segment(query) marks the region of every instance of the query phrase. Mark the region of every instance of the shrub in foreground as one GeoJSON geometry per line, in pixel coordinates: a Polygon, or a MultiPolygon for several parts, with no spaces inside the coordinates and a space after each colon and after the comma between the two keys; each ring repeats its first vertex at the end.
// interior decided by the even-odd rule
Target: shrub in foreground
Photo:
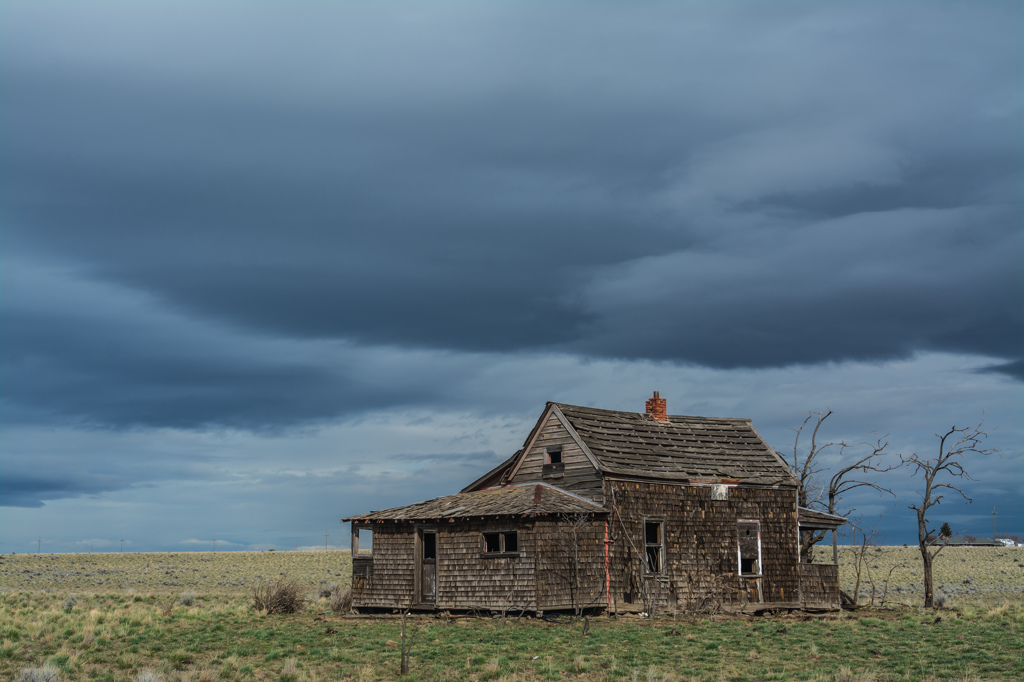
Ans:
{"type": "Polygon", "coordinates": [[[340,589],[332,593],[331,602],[331,611],[338,613],[347,613],[351,610],[352,602],[352,596],[351,589],[340,590],[340,589]]]}
{"type": "Polygon", "coordinates": [[[179,598],[179,602],[181,606],[189,607],[194,605],[195,600],[196,596],[196,592],[189,590],[181,593],[179,598]]]}
{"type": "Polygon", "coordinates": [[[263,611],[269,614],[283,614],[299,612],[307,600],[302,595],[302,587],[296,582],[285,577],[281,577],[276,581],[267,581],[256,585],[253,590],[253,605],[256,610],[263,611]]]}
{"type": "Polygon", "coordinates": [[[16,682],[60,682],[59,671],[56,667],[48,665],[43,667],[33,668],[24,668],[16,679],[16,682]]]}

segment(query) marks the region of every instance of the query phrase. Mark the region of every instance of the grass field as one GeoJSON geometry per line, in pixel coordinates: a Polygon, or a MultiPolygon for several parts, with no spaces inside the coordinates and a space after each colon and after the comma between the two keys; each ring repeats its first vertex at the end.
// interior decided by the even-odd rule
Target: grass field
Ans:
{"type": "Polygon", "coordinates": [[[149,594],[179,593],[185,589],[210,594],[248,594],[257,582],[285,575],[312,588],[323,582],[349,584],[351,572],[351,556],[347,550],[331,551],[232,552],[43,554],[0,555],[0,591],[20,590],[58,592],[119,593],[127,590],[149,594]]]}
{"type": "MultiPolygon", "coordinates": [[[[933,573],[935,589],[944,593],[952,604],[1008,601],[1014,603],[1024,602],[1024,547],[1009,548],[985,547],[947,547],[937,557],[933,573]]],[[[917,547],[878,546],[868,548],[862,574],[860,592],[861,602],[869,601],[873,582],[878,603],[888,579],[888,600],[915,605],[923,603],[923,581],[920,555],[917,547]]],[[[852,594],[855,583],[854,548],[840,547],[840,582],[843,589],[852,594]]],[[[831,547],[819,551],[823,560],[831,561],[831,547]]]]}
{"type": "MultiPolygon", "coordinates": [[[[707,619],[596,618],[585,637],[578,621],[410,618],[411,680],[722,680],[835,680],[1024,679],[1024,549],[957,549],[942,556],[936,568],[936,583],[976,588],[949,595],[950,608],[934,611],[901,607],[811,617],[798,614],[707,619]]],[[[0,562],[0,679],[16,679],[23,669],[50,665],[64,680],[377,680],[398,677],[402,623],[395,619],[350,619],[330,612],[327,600],[313,601],[304,613],[272,617],[252,610],[248,594],[255,581],[285,574],[302,582],[314,597],[322,583],[348,584],[350,560],[347,552],[266,552],[262,553],[101,554],[4,556],[0,562]],[[181,592],[196,592],[192,606],[181,605],[181,592]]],[[[879,572],[911,556],[904,548],[882,548],[876,561],[879,572]]],[[[893,571],[911,602],[915,565],[893,571]]]]}

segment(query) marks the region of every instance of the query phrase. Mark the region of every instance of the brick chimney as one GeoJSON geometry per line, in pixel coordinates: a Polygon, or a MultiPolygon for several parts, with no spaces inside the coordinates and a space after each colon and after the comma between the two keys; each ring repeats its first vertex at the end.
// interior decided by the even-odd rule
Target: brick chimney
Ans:
{"type": "Polygon", "coordinates": [[[653,398],[647,399],[645,411],[656,420],[664,422],[668,422],[667,409],[667,400],[660,398],[659,391],[653,391],[653,398]]]}

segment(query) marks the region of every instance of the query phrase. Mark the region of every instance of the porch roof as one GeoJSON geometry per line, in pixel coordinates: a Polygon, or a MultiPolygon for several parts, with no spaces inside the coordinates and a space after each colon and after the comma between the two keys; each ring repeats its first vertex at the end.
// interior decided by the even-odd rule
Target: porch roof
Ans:
{"type": "Polygon", "coordinates": [[[606,508],[590,500],[546,484],[526,484],[487,489],[451,495],[409,505],[344,518],[342,521],[404,521],[513,516],[528,517],[567,513],[601,514],[607,512],[606,508]]]}
{"type": "Polygon", "coordinates": [[[803,507],[798,507],[798,518],[799,526],[803,528],[833,530],[847,523],[847,519],[843,517],[822,512],[803,507]]]}

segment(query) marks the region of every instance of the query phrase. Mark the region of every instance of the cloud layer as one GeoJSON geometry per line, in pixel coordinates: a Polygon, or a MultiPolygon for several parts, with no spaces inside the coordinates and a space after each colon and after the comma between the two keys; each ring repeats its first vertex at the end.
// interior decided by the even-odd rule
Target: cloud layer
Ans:
{"type": "MultiPolygon", "coordinates": [[[[945,423],[1010,401],[1003,424],[1019,422],[1024,336],[1021,296],[1024,91],[1020,34],[1024,13],[1016,4],[782,5],[647,4],[641,7],[513,4],[240,6],[6,3],[0,10],[0,80],[4,91],[0,211],[3,227],[2,299],[4,466],[1,504],[43,514],[48,501],[108,500],[153,485],[165,502],[201,481],[263,480],[280,460],[328,491],[370,456],[341,438],[326,462],[302,452],[306,438],[382,418],[391,431],[411,414],[432,424],[472,422],[472,446],[442,427],[392,452],[394,476],[430,468],[431,492],[478,469],[429,459],[439,453],[498,461],[509,454],[548,398],[632,410],[656,382],[698,413],[748,415],[783,433],[807,409],[849,401],[861,434],[888,422],[905,431],[917,407],[890,403],[881,419],[861,403],[904,385],[879,368],[947,371],[940,418],[903,437],[916,445],[945,423]],[[197,445],[212,436],[253,440],[269,454],[258,468],[234,447],[197,445]],[[707,371],[714,399],[702,400],[685,382],[707,371]],[[855,389],[843,383],[860,371],[880,383],[855,389]],[[806,376],[806,395],[771,383],[806,376]],[[792,413],[775,410],[780,391],[792,413]]],[[[384,483],[367,477],[350,493],[367,505],[384,483]]],[[[289,533],[269,530],[226,541],[264,545],[289,533]]]]}

